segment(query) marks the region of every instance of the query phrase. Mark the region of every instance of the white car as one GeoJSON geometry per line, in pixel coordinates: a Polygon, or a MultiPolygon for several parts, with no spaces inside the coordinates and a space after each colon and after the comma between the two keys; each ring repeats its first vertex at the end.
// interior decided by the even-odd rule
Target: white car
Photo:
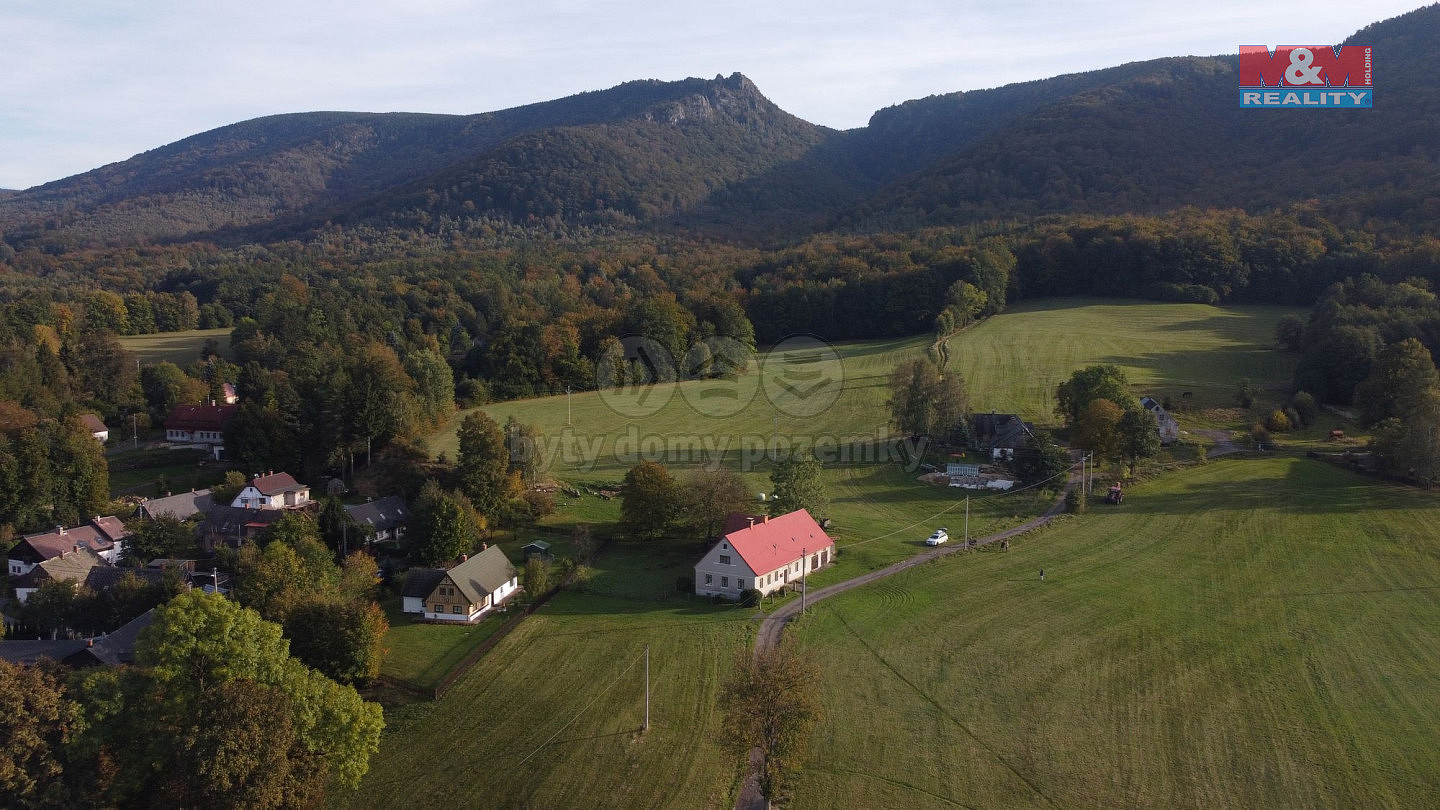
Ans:
{"type": "Polygon", "coordinates": [[[939,528],[927,538],[925,542],[927,546],[937,546],[948,541],[948,532],[946,528],[939,528]]]}

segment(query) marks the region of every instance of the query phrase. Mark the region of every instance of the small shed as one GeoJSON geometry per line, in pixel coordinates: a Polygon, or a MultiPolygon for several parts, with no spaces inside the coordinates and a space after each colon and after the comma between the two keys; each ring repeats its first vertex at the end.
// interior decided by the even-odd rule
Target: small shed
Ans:
{"type": "Polygon", "coordinates": [[[542,540],[537,540],[529,543],[522,547],[522,555],[527,561],[532,557],[538,556],[543,559],[551,559],[550,544],[542,540]]]}

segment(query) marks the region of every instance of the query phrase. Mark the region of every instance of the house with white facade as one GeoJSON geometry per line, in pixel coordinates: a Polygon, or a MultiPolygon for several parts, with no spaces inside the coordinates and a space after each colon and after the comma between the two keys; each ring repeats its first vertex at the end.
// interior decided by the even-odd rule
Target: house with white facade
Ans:
{"type": "Polygon", "coordinates": [[[109,429],[96,413],[87,413],[80,416],[81,421],[87,431],[102,444],[108,442],[109,436],[109,429]]]}
{"type": "Polygon", "coordinates": [[[165,421],[166,440],[171,442],[203,446],[209,450],[217,460],[223,452],[224,438],[223,433],[225,425],[237,409],[236,405],[176,405],[165,421]]]}
{"type": "Polygon", "coordinates": [[[230,505],[233,508],[278,510],[303,508],[311,503],[309,486],[298,483],[290,474],[269,472],[265,475],[256,475],[237,495],[230,505]]]}
{"type": "Polygon", "coordinates": [[[499,546],[488,546],[478,554],[463,559],[461,563],[447,570],[420,569],[407,572],[402,607],[403,611],[421,613],[425,619],[440,621],[472,622],[504,603],[518,590],[518,573],[499,546]],[[424,597],[418,595],[428,589],[424,597]]]}
{"type": "Polygon", "coordinates": [[[1175,443],[1179,438],[1179,430],[1178,421],[1158,402],[1151,397],[1147,396],[1141,398],[1140,403],[1157,418],[1157,430],[1161,443],[1167,445],[1175,443]]]}
{"type": "Polygon", "coordinates": [[[403,541],[410,517],[410,513],[401,498],[392,495],[362,504],[344,506],[346,512],[357,525],[369,529],[372,541],[377,543],[393,541],[398,542],[403,541]]]}
{"type": "Polygon", "coordinates": [[[727,532],[695,566],[695,592],[699,595],[738,599],[745,590],[753,589],[768,594],[834,562],[835,543],[805,509],[780,516],[747,520],[748,526],[727,532]]]}

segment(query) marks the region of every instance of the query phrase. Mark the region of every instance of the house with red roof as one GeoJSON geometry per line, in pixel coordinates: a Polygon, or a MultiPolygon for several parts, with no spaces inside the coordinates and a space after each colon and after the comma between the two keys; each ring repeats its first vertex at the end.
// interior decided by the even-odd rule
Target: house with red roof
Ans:
{"type": "Polygon", "coordinates": [[[753,589],[768,594],[834,562],[835,543],[807,511],[803,509],[776,517],[746,518],[746,526],[725,533],[695,567],[695,592],[700,595],[738,599],[745,590],[753,589]]]}
{"type": "Polygon", "coordinates": [[[228,405],[176,405],[165,421],[166,441],[190,444],[196,444],[218,447],[224,444],[223,432],[225,425],[239,406],[228,405]]]}

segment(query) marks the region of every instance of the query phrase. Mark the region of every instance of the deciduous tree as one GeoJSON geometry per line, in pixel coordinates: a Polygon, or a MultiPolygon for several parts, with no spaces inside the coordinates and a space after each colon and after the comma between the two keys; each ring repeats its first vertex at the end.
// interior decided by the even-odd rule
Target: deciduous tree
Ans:
{"type": "Polygon", "coordinates": [[[681,493],[668,469],[656,462],[643,461],[630,468],[625,477],[622,497],[620,526],[628,534],[639,539],[655,539],[671,531],[679,512],[681,493]]]}
{"type": "Polygon", "coordinates": [[[802,509],[817,517],[828,508],[828,499],[822,477],[822,464],[813,454],[796,452],[777,462],[771,473],[772,494],[767,504],[770,516],[778,516],[802,509]]]}
{"type": "Polygon", "coordinates": [[[763,757],[758,780],[762,794],[772,802],[783,796],[787,777],[802,763],[812,727],[823,717],[819,696],[821,682],[818,666],[787,642],[777,647],[751,654],[748,649],[737,654],[734,671],[723,687],[720,696],[720,708],[724,716],[723,739],[731,747],[748,756],[751,749],[759,749],[763,757]]]}

